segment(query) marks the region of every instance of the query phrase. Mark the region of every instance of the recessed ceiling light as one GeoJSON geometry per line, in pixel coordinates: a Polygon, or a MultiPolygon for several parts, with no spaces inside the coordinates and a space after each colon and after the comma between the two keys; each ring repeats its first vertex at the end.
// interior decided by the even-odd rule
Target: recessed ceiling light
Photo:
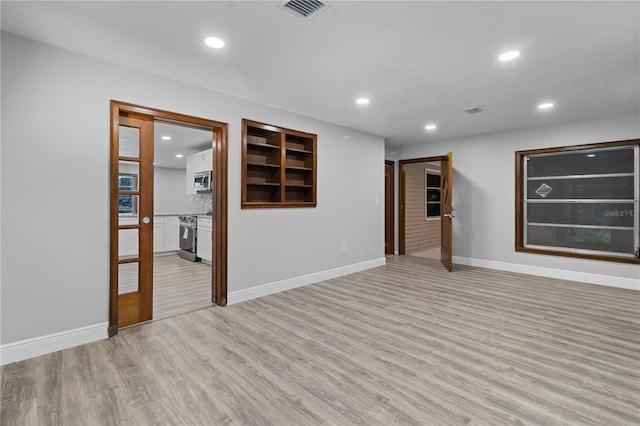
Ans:
{"type": "Polygon", "coordinates": [[[183,158],[183,155],[181,154],[176,154],[176,157],[179,158],[183,158]]]}
{"type": "Polygon", "coordinates": [[[225,46],[225,42],[221,39],[216,37],[209,37],[205,39],[205,44],[210,47],[213,48],[217,49],[221,48],[225,46]]]}
{"type": "Polygon", "coordinates": [[[161,139],[167,141],[171,140],[171,137],[169,136],[162,136],[161,139]]]}
{"type": "Polygon", "coordinates": [[[591,158],[596,157],[596,154],[587,154],[587,157],[591,158]]]}
{"type": "Polygon", "coordinates": [[[550,102],[545,102],[547,103],[542,103],[538,105],[538,109],[549,109],[553,107],[554,107],[554,103],[550,102]]]}
{"type": "Polygon", "coordinates": [[[438,127],[434,124],[430,124],[425,126],[425,129],[430,131],[438,129],[436,128],[438,127]]]}
{"type": "Polygon", "coordinates": [[[510,61],[516,58],[520,55],[520,52],[518,51],[508,51],[503,53],[499,56],[499,60],[502,61],[510,61]]]}
{"type": "Polygon", "coordinates": [[[370,100],[367,98],[360,98],[356,100],[357,104],[361,105],[365,105],[370,103],[370,100]]]}

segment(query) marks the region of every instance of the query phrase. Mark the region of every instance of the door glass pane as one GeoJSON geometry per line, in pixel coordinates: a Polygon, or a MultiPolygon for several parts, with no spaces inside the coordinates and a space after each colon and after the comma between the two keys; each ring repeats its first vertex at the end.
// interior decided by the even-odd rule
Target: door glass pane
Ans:
{"type": "Polygon", "coordinates": [[[119,157],[126,157],[139,158],[140,148],[140,132],[138,128],[129,127],[123,126],[119,126],[119,157]]]}
{"type": "Polygon", "coordinates": [[[119,259],[136,258],[139,256],[139,229],[119,229],[118,241],[119,255],[119,259]]]}
{"type": "Polygon", "coordinates": [[[133,262],[129,263],[118,264],[118,295],[132,292],[136,292],[139,290],[138,277],[139,277],[138,270],[138,262],[133,262]]]}
{"type": "Polygon", "coordinates": [[[139,185],[140,163],[133,161],[119,161],[119,165],[118,186],[120,191],[136,191],[139,189],[139,185]]]}
{"type": "MultiPolygon", "coordinates": [[[[139,196],[135,195],[118,195],[119,211],[119,216],[124,217],[128,216],[133,217],[137,217],[138,212],[139,200],[139,196]]],[[[133,223],[137,223],[137,219],[136,221],[133,223]]]]}

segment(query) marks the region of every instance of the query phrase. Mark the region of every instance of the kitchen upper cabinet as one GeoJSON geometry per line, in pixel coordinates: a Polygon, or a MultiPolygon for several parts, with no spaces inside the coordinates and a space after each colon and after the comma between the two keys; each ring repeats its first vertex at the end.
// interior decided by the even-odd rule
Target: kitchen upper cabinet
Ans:
{"type": "Polygon", "coordinates": [[[208,218],[204,218],[198,217],[197,222],[197,251],[196,255],[205,261],[212,262],[212,219],[208,218]]]}
{"type": "Polygon", "coordinates": [[[187,156],[186,163],[186,194],[197,194],[193,184],[194,174],[198,172],[207,171],[212,171],[212,148],[207,150],[203,151],[187,156]]]}

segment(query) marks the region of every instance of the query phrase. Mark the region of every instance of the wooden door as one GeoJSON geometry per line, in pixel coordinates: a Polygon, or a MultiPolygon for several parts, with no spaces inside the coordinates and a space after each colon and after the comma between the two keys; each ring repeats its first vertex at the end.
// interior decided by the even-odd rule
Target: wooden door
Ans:
{"type": "Polygon", "coordinates": [[[394,237],[395,239],[394,230],[394,161],[385,161],[385,254],[394,254],[394,237]]]}
{"type": "Polygon", "coordinates": [[[441,259],[442,263],[450,273],[452,270],[452,222],[454,207],[452,201],[452,154],[450,151],[441,161],[441,259]]]}
{"type": "MultiPolygon", "coordinates": [[[[111,301],[110,320],[111,327],[115,324],[121,327],[152,319],[153,285],[153,166],[154,147],[153,143],[154,121],[152,116],[112,110],[111,171],[110,181],[111,185],[111,272],[111,301]]],[[[110,330],[110,334],[114,334],[117,330],[110,330]]]]}

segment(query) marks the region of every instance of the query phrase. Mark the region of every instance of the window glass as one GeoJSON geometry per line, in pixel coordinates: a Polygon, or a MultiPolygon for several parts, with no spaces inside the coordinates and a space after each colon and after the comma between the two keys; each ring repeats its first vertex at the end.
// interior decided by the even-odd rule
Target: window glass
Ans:
{"type": "Polygon", "coordinates": [[[574,150],[552,149],[548,152],[532,154],[518,153],[522,166],[522,192],[524,198],[520,200],[523,215],[517,218],[522,245],[518,247],[622,256],[631,258],[639,256],[638,166],[638,145],[604,147],[602,143],[602,147],[594,145],[588,149],[574,150]]]}
{"type": "Polygon", "coordinates": [[[425,209],[425,218],[430,219],[439,218],[441,211],[441,198],[440,175],[434,172],[430,172],[425,169],[426,194],[425,195],[426,202],[425,209]]]}

